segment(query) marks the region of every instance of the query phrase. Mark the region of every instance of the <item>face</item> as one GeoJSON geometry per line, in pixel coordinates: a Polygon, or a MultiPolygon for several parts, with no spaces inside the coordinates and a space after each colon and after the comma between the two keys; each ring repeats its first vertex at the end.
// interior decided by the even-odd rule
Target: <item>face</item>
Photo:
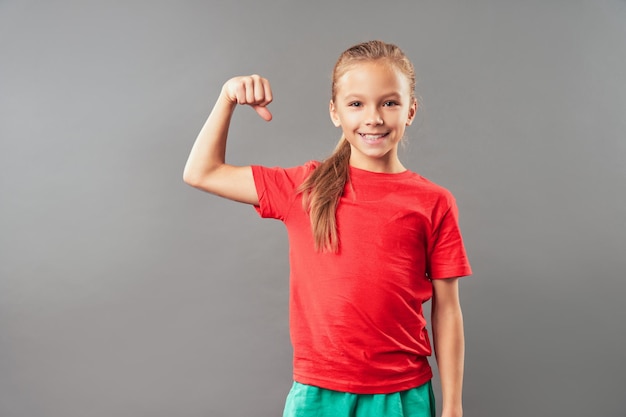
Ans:
{"type": "Polygon", "coordinates": [[[417,108],[417,103],[411,96],[409,79],[401,72],[390,64],[382,62],[368,62],[358,64],[352,67],[337,80],[336,89],[336,96],[330,103],[330,115],[335,126],[342,128],[345,137],[351,145],[351,153],[350,164],[354,167],[377,172],[401,173],[404,169],[397,156],[398,143],[402,140],[406,126],[412,124],[417,108]]]}

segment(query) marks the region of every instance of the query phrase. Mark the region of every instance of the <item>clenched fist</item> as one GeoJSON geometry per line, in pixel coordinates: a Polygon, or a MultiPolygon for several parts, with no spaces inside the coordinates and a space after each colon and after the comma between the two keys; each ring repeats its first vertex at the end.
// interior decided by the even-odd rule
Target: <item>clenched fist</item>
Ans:
{"type": "Polygon", "coordinates": [[[270,85],[268,80],[255,74],[248,76],[240,76],[232,78],[225,83],[222,89],[222,93],[225,98],[232,103],[244,105],[245,104],[250,105],[264,120],[269,121],[272,119],[272,114],[266,107],[272,100],[272,94],[270,85]]]}

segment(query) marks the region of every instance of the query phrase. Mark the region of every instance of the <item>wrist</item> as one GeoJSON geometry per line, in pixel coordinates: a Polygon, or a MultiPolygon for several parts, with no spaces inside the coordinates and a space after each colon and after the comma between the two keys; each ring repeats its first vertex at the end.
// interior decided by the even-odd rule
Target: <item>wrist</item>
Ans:
{"type": "Polygon", "coordinates": [[[237,102],[236,98],[231,98],[227,90],[226,86],[225,84],[222,88],[218,97],[218,102],[220,102],[224,104],[226,104],[234,108],[237,104],[237,102]]]}
{"type": "Polygon", "coordinates": [[[449,407],[445,407],[445,405],[442,409],[441,417],[462,417],[463,413],[462,406],[458,405],[458,406],[449,407]]]}

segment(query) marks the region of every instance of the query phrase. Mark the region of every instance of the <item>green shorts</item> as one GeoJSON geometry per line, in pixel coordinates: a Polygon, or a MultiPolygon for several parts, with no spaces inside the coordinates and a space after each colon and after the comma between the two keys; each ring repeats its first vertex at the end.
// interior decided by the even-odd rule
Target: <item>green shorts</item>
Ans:
{"type": "Polygon", "coordinates": [[[334,391],[294,382],[286,400],[283,417],[435,417],[435,401],[431,381],[418,387],[405,391],[388,394],[356,394],[334,391]]]}

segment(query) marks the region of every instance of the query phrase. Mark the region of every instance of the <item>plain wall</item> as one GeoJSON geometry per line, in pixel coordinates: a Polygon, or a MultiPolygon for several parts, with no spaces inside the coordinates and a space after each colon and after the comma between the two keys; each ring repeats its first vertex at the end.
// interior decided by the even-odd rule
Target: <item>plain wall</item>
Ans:
{"type": "Polygon", "coordinates": [[[0,0],[0,417],[279,416],[292,379],[287,317],[288,273],[286,232],[279,222],[259,219],[252,208],[202,193],[182,183],[182,171],[191,146],[223,84],[230,76],[255,73],[268,77],[274,88],[273,121],[266,124],[249,107],[236,110],[227,154],[231,163],[291,166],[328,156],[340,135],[328,118],[331,69],[340,52],[355,43],[376,38],[399,44],[416,65],[421,106],[400,156],[406,166],[453,191],[460,207],[461,225],[475,275],[460,282],[466,335],[465,416],[626,416],[626,308],[626,2],[617,0],[341,1],[30,1],[0,0]]]}

